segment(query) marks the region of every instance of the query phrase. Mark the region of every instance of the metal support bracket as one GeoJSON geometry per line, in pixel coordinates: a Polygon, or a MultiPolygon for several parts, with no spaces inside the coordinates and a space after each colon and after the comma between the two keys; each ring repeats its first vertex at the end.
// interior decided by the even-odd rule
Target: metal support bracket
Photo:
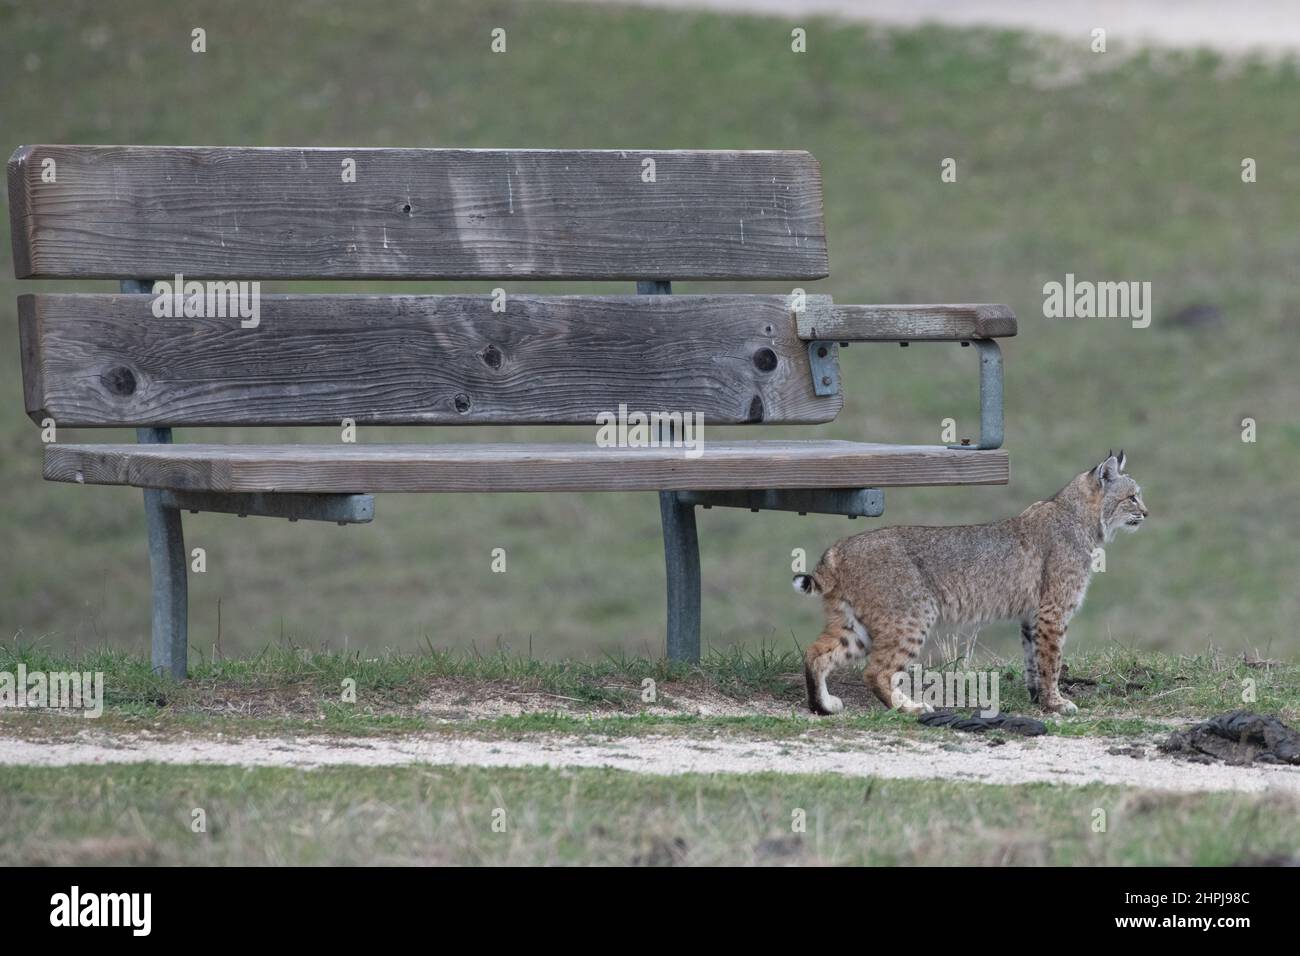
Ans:
{"type": "Polygon", "coordinates": [[[879,517],[884,512],[884,494],[881,489],[868,488],[864,489],[786,489],[746,491],[689,491],[677,492],[677,501],[689,506],[743,508],[756,512],[765,510],[820,514],[844,515],[850,518],[865,517],[879,517]]]}
{"type": "MultiPolygon", "coordinates": [[[[1000,448],[1004,440],[1004,375],[1002,355],[997,341],[993,339],[959,340],[962,348],[974,346],[979,355],[980,365],[980,436],[978,442],[972,444],[968,440],[946,446],[953,449],[988,450],[1000,448]]],[[[817,361],[811,346],[828,343],[810,342],[810,357],[817,361]]],[[[899,345],[905,347],[909,346],[909,341],[899,339],[899,345]]]]}
{"type": "Polygon", "coordinates": [[[258,493],[163,491],[161,495],[164,506],[194,513],[211,512],[251,516],[284,518],[292,522],[303,520],[334,522],[340,525],[368,523],[374,518],[374,497],[363,494],[300,493],[258,493]]]}
{"type": "Polygon", "coordinates": [[[947,446],[953,448],[968,448],[987,450],[1000,448],[1004,439],[1004,380],[1002,356],[997,341],[990,339],[961,342],[963,348],[973,344],[978,352],[980,361],[980,436],[978,444],[961,444],[947,446]]]}
{"type": "Polygon", "coordinates": [[[815,395],[821,396],[832,396],[840,392],[840,383],[838,361],[838,343],[831,341],[810,341],[807,346],[815,395]]]}

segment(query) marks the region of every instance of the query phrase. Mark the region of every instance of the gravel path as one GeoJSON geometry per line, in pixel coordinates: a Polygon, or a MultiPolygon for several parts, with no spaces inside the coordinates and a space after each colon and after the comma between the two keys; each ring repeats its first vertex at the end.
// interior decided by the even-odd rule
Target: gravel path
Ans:
{"type": "Polygon", "coordinates": [[[1091,738],[1045,737],[990,746],[984,738],[964,735],[947,744],[889,739],[781,741],[724,737],[706,741],[660,736],[604,738],[541,735],[524,740],[488,740],[442,736],[352,739],[308,738],[170,738],[155,741],[142,736],[87,733],[75,742],[46,742],[0,737],[0,766],[62,766],[85,764],[159,763],[286,767],[442,765],[496,767],[606,767],[647,774],[712,773],[823,773],[903,779],[933,778],[995,784],[1043,782],[1071,785],[1102,783],[1168,791],[1300,792],[1300,767],[1202,765],[1164,758],[1148,744],[1139,747],[1142,757],[1108,753],[1119,741],[1091,738]]]}
{"type": "Polygon", "coordinates": [[[1274,53],[1300,51],[1300,5],[1291,0],[1039,0],[586,0],[605,4],[618,3],[684,9],[704,9],[778,17],[787,20],[816,15],[908,26],[931,22],[957,27],[987,26],[1008,28],[1075,38],[1086,45],[1094,28],[1105,28],[1108,42],[1120,46],[1154,45],[1177,47],[1204,47],[1234,54],[1258,49],[1274,53]]]}

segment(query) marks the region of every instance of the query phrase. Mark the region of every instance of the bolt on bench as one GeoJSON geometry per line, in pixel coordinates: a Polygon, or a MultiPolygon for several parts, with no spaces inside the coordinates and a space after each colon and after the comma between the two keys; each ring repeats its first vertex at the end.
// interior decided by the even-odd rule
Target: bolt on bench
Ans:
{"type": "Polygon", "coordinates": [[[695,508],[718,506],[866,516],[882,514],[884,487],[1006,483],[1009,467],[1002,443],[1002,368],[996,337],[1015,335],[1015,317],[1002,305],[840,306],[824,295],[670,295],[672,280],[810,280],[828,275],[820,167],[807,152],[243,148],[28,146],[9,159],[8,178],[15,273],[21,279],[121,279],[121,294],[29,294],[18,297],[25,404],[33,421],[67,427],[136,427],[138,444],[47,444],[43,476],[58,481],[143,487],[153,585],[152,659],[156,669],[184,678],[187,664],[187,566],[180,515],[186,510],[356,523],[372,520],[374,492],[659,492],[667,571],[667,654],[682,661],[699,657],[700,587],[695,508]],[[699,458],[672,447],[599,447],[593,443],[365,444],[173,444],[172,427],[271,425],[431,425],[582,424],[624,406],[646,414],[701,413],[708,425],[825,424],[841,411],[840,343],[952,341],[975,345],[980,357],[981,440],[970,446],[906,446],[831,440],[706,441],[699,458]],[[191,280],[300,279],[630,280],[638,295],[509,295],[503,312],[492,295],[263,295],[255,328],[228,314],[155,318],[153,281],[191,280]]]}

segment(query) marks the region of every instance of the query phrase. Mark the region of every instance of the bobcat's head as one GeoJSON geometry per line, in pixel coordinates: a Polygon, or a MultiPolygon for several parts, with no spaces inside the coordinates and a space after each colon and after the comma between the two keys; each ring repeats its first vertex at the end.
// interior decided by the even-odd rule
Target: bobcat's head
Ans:
{"type": "Polygon", "coordinates": [[[1100,497],[1100,528],[1104,542],[1109,542],[1119,528],[1132,532],[1136,530],[1147,517],[1149,513],[1142,499],[1140,486],[1131,476],[1124,474],[1126,457],[1122,449],[1118,457],[1111,453],[1091,471],[1091,477],[1096,483],[1096,492],[1100,497]]]}

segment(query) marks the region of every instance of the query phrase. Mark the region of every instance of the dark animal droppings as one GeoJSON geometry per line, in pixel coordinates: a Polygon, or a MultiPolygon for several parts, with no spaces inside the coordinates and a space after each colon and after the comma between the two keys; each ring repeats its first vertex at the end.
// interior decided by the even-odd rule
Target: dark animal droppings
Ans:
{"type": "Polygon", "coordinates": [[[1219,759],[1231,765],[1246,765],[1260,763],[1300,765],[1300,733],[1275,717],[1246,711],[1235,711],[1215,716],[1184,730],[1175,731],[1158,747],[1161,751],[1204,763],[1219,759]]]}

